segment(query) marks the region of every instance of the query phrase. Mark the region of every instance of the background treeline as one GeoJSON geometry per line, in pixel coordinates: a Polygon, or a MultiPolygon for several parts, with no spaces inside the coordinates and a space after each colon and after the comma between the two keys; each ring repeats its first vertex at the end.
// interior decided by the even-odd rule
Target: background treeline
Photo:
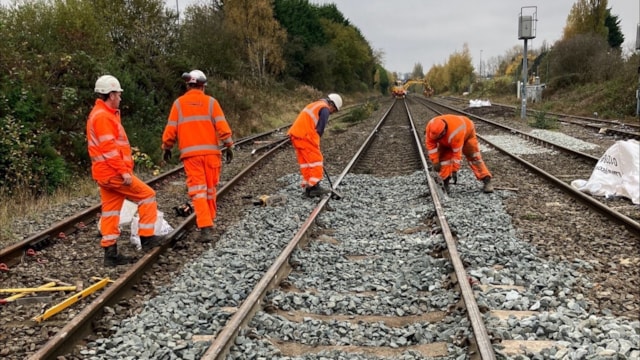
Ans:
{"type": "Polygon", "coordinates": [[[368,43],[357,28],[348,22],[334,5],[313,6],[306,0],[251,0],[213,1],[190,7],[180,16],[173,10],[166,8],[164,0],[37,0],[16,3],[0,9],[0,125],[2,132],[0,143],[0,189],[6,193],[18,188],[29,188],[36,192],[52,191],[76,175],[86,175],[89,170],[85,136],[86,117],[96,99],[93,90],[97,76],[110,73],[119,79],[124,90],[121,106],[123,121],[131,142],[143,153],[139,160],[152,163],[159,158],[160,138],[172,101],[185,90],[180,74],[195,68],[203,70],[209,77],[208,92],[220,100],[237,136],[260,129],[260,113],[264,111],[265,98],[305,88],[317,96],[328,91],[355,92],[372,90],[378,61],[368,43]]]}
{"type": "MultiPolygon", "coordinates": [[[[89,169],[85,136],[86,117],[95,100],[93,89],[96,78],[104,74],[116,75],[125,90],[121,107],[124,124],[132,144],[138,148],[136,164],[150,169],[160,161],[160,138],[172,101],[185,90],[180,74],[195,68],[203,70],[210,77],[207,92],[219,99],[237,137],[276,126],[274,112],[298,112],[301,105],[331,91],[345,93],[350,98],[371,92],[388,95],[391,85],[398,79],[422,79],[432,87],[437,95],[470,93],[475,98],[504,97],[515,100],[516,84],[522,77],[522,45],[507,50],[504,55],[485,60],[476,66],[466,44],[443,64],[434,65],[426,71],[419,62],[409,74],[390,73],[383,67],[383,52],[373,50],[358,28],[349,22],[334,5],[315,5],[306,0],[209,0],[188,8],[182,14],[165,7],[164,0],[18,0],[0,10],[0,195],[26,188],[34,193],[50,192],[71,181],[74,176],[87,176],[89,169]]],[[[562,38],[553,45],[545,44],[528,52],[528,79],[538,78],[547,85],[542,97],[547,106],[560,97],[558,112],[597,113],[610,118],[635,116],[638,55],[619,48],[624,41],[617,18],[608,7],[607,0],[576,0],[567,20],[562,38]]]]}

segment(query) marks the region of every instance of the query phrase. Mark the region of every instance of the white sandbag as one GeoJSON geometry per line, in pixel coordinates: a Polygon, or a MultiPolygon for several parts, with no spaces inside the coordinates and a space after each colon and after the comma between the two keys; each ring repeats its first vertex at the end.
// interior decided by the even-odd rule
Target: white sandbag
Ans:
{"type": "MultiPolygon", "coordinates": [[[[124,226],[126,226],[130,224],[133,218],[136,214],[138,209],[137,208],[137,204],[125,199],[121,208],[120,215],[119,224],[120,230],[124,226]]],[[[97,225],[99,233],[100,232],[101,218],[99,218],[97,225]]]]}
{"type": "Polygon", "coordinates": [[[492,106],[490,101],[488,100],[475,99],[471,99],[469,102],[469,107],[483,107],[487,106],[490,107],[492,106]]]}
{"type": "Polygon", "coordinates": [[[640,204],[640,143],[635,140],[627,140],[625,141],[618,141],[608,149],[598,162],[592,173],[588,181],[582,179],[578,179],[571,182],[572,187],[595,196],[601,196],[608,197],[617,196],[629,198],[635,204],[640,204]]]}
{"type": "MultiPolygon", "coordinates": [[[[154,228],[154,235],[162,236],[170,233],[173,229],[169,223],[164,219],[164,215],[162,211],[157,211],[157,219],[154,228]]],[[[137,250],[142,250],[141,241],[138,233],[139,217],[137,213],[133,218],[131,222],[130,233],[130,240],[131,244],[135,246],[137,250]]]]}

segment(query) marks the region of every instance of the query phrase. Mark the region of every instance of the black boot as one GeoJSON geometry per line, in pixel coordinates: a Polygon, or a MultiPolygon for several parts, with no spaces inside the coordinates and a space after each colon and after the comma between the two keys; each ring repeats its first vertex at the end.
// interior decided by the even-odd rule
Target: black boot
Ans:
{"type": "Polygon", "coordinates": [[[117,244],[113,245],[105,248],[104,262],[104,266],[110,267],[114,267],[118,265],[122,265],[129,264],[135,262],[134,258],[122,255],[118,253],[117,248],[117,244]]]}
{"type": "Polygon", "coordinates": [[[494,192],[494,186],[493,186],[491,177],[488,176],[482,179],[482,180],[484,184],[483,188],[483,192],[487,193],[491,193],[494,192]]]}
{"type": "Polygon", "coordinates": [[[209,227],[205,227],[200,229],[200,235],[198,239],[199,242],[204,243],[209,243],[215,240],[215,235],[214,228],[215,227],[211,226],[209,227]]]}
{"type": "Polygon", "coordinates": [[[449,186],[451,178],[452,177],[447,177],[447,178],[443,180],[443,185],[445,193],[449,194],[449,186]]]}
{"type": "Polygon", "coordinates": [[[158,236],[154,235],[152,236],[140,236],[141,243],[143,251],[147,251],[151,249],[162,245],[163,243],[164,237],[162,236],[158,236]]]}
{"type": "Polygon", "coordinates": [[[320,183],[317,183],[317,184],[311,187],[307,187],[306,190],[306,195],[309,197],[320,197],[330,192],[330,191],[320,186],[320,183]]]}

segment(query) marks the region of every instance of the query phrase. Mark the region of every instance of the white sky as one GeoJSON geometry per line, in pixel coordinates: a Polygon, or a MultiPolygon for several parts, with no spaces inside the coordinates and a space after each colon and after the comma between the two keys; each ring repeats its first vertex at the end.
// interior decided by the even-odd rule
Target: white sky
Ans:
{"type": "MultiPolygon", "coordinates": [[[[485,0],[451,0],[439,1],[415,0],[309,0],[316,4],[334,3],[349,21],[359,29],[373,48],[384,52],[384,66],[387,70],[410,74],[416,63],[420,63],[426,73],[433,65],[446,63],[450,54],[462,51],[464,42],[468,44],[474,65],[478,69],[481,60],[486,63],[488,59],[504,55],[515,46],[524,46],[524,40],[518,40],[518,22],[520,14],[529,15],[537,11],[536,38],[527,41],[527,49],[537,49],[546,41],[549,46],[561,38],[566,21],[574,0],[485,0]]],[[[609,0],[608,5],[613,15],[617,15],[625,38],[622,48],[626,51],[635,51],[637,25],[640,21],[640,0],[609,0]]]]}

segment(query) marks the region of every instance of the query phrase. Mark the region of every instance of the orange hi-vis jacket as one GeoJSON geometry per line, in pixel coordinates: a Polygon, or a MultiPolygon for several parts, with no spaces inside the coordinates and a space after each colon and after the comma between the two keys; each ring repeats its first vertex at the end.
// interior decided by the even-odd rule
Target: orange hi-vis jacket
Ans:
{"type": "Polygon", "coordinates": [[[439,174],[442,179],[446,179],[450,176],[452,172],[457,172],[461,166],[461,158],[463,153],[469,164],[477,179],[481,180],[491,175],[482,158],[475,130],[475,126],[473,122],[465,116],[449,115],[440,115],[435,118],[443,119],[447,125],[447,130],[445,135],[437,141],[430,137],[430,125],[434,124],[433,119],[427,124],[425,138],[425,143],[429,157],[432,163],[441,163],[441,168],[439,174]]]}
{"type": "Polygon", "coordinates": [[[131,148],[125,130],[121,124],[120,111],[107,106],[103,100],[97,99],[94,107],[89,115],[86,129],[89,155],[92,163],[92,177],[96,180],[104,180],[115,177],[119,177],[123,174],[127,173],[132,174],[134,165],[133,162],[131,148]]]}
{"type": "Polygon", "coordinates": [[[207,95],[201,89],[190,89],[173,103],[163,135],[163,149],[171,149],[177,140],[180,152],[180,159],[201,155],[220,154],[224,146],[229,147],[233,145],[231,129],[217,100],[207,95]]]}
{"type": "Polygon", "coordinates": [[[288,135],[293,137],[306,139],[318,147],[320,146],[320,135],[316,130],[320,116],[321,109],[330,107],[327,102],[323,100],[319,100],[307,105],[300,113],[288,131],[288,135]]]}
{"type": "MultiPolygon", "coordinates": [[[[430,122],[427,126],[426,130],[425,143],[429,157],[432,163],[440,163],[439,147],[449,148],[451,152],[452,171],[457,171],[461,168],[462,150],[466,140],[471,136],[475,134],[475,127],[472,121],[468,117],[448,114],[437,117],[444,119],[447,124],[447,132],[441,139],[437,140],[431,139],[428,135],[430,122]]],[[[442,165],[446,165],[443,161],[442,165]]]]}

